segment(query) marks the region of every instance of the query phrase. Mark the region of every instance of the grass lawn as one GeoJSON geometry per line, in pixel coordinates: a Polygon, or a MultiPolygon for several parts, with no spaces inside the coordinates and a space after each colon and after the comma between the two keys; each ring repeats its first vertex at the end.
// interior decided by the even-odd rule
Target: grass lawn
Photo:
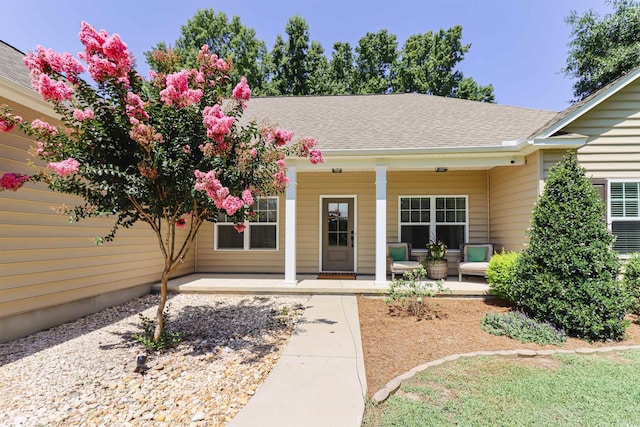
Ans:
{"type": "Polygon", "coordinates": [[[364,426],[493,426],[640,426],[640,351],[601,353],[597,355],[558,355],[550,357],[519,358],[483,357],[460,360],[426,370],[404,385],[391,398],[379,405],[367,405],[364,426]]]}

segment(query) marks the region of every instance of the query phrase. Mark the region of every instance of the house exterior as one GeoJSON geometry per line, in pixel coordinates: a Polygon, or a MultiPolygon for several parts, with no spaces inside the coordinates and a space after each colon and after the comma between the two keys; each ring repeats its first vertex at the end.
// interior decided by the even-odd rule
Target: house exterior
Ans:
{"type": "MultiPolygon", "coordinates": [[[[493,242],[499,249],[522,250],[534,203],[541,193],[549,169],[570,149],[574,149],[607,203],[607,222],[618,237],[617,249],[623,255],[640,250],[640,214],[637,209],[640,186],[640,70],[633,71],[582,102],[560,113],[416,94],[253,98],[245,113],[245,119],[267,119],[299,135],[317,138],[327,162],[315,166],[302,159],[288,159],[290,182],[285,194],[261,198],[255,203],[256,217],[240,235],[227,223],[203,224],[192,252],[177,275],[196,273],[275,273],[284,276],[285,283],[295,286],[298,275],[328,271],[348,271],[373,276],[377,285],[387,285],[386,242],[410,241],[416,256],[423,255],[427,241],[438,238],[448,243],[449,274],[454,275],[459,242],[493,242]]],[[[111,219],[84,221],[75,225],[51,211],[50,205],[73,204],[74,200],[31,184],[17,192],[0,192],[0,342],[60,323],[143,294],[161,277],[162,261],[153,233],[142,225],[121,232],[115,242],[97,248],[92,240],[111,226],[111,219]]],[[[43,116],[54,121],[53,113],[30,87],[27,68],[21,65],[22,53],[0,42],[0,104],[7,103],[27,120],[43,116]]],[[[0,135],[0,173],[11,171],[29,173],[27,164],[29,140],[16,131],[0,135]]]]}

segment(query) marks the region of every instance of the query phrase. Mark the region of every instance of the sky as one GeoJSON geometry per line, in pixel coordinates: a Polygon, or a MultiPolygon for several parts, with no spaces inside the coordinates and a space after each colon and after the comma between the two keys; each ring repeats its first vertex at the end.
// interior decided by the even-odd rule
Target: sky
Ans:
{"type": "Polygon", "coordinates": [[[601,15],[611,12],[611,7],[603,0],[273,0],[127,0],[0,0],[0,39],[24,52],[35,50],[37,44],[61,52],[66,51],[76,54],[82,50],[78,35],[81,21],[86,21],[97,29],[105,29],[109,34],[118,33],[137,59],[139,72],[146,76],[148,69],[143,54],[160,41],[173,45],[180,34],[180,28],[200,9],[212,8],[217,12],[224,12],[230,17],[238,15],[244,25],[255,29],[258,38],[265,41],[270,50],[278,34],[285,35],[285,25],[291,16],[300,15],[308,22],[311,39],[319,41],[329,56],[334,42],[350,42],[354,47],[365,33],[384,29],[397,36],[399,48],[410,35],[449,28],[460,24],[463,28],[463,43],[471,43],[471,48],[457,68],[482,85],[493,84],[496,100],[499,104],[546,110],[559,111],[569,106],[573,98],[572,91],[573,80],[561,73],[566,61],[571,30],[565,19],[573,10],[581,14],[592,8],[601,15]]]}

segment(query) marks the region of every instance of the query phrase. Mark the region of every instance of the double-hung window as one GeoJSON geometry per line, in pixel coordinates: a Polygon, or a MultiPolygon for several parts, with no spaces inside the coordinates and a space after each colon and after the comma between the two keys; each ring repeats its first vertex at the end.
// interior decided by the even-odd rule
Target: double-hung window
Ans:
{"type": "Polygon", "coordinates": [[[609,200],[610,204],[609,208],[612,232],[617,237],[614,248],[617,251],[621,254],[628,254],[640,251],[640,181],[633,182],[610,182],[609,200]]]}
{"type": "Polygon", "coordinates": [[[417,250],[426,249],[428,243],[437,239],[444,241],[448,248],[454,250],[458,249],[459,245],[467,240],[468,230],[468,196],[401,196],[399,202],[399,229],[400,241],[412,244],[412,248],[417,250]]]}
{"type": "Polygon", "coordinates": [[[237,232],[231,219],[225,214],[221,213],[218,221],[216,225],[216,235],[215,248],[218,250],[276,250],[278,246],[278,197],[255,197],[254,202],[253,209],[255,213],[249,220],[245,222],[245,230],[241,233],[237,232]]]}

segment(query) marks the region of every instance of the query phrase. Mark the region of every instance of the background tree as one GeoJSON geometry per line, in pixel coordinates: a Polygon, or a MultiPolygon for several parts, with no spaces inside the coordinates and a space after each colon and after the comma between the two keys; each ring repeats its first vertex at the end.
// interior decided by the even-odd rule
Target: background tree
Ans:
{"type": "Polygon", "coordinates": [[[581,15],[574,11],[565,20],[572,28],[567,64],[563,71],[567,76],[577,79],[574,85],[574,96],[576,101],[583,99],[632,69],[640,65],[640,2],[633,0],[615,0],[606,2],[614,7],[613,13],[607,14],[602,17],[592,9],[581,15]]]}
{"type": "Polygon", "coordinates": [[[585,175],[585,169],[578,164],[576,153],[571,152],[551,170],[544,191],[533,211],[529,245],[522,251],[516,265],[516,277],[512,289],[512,296],[517,305],[537,320],[548,321],[572,335],[591,340],[619,340],[623,338],[627,324],[624,319],[629,302],[629,296],[625,288],[617,279],[620,266],[617,253],[613,249],[614,237],[603,220],[604,214],[604,205],[590,181],[585,175]]]}
{"type": "MultiPolygon", "coordinates": [[[[313,164],[324,161],[321,152],[313,148],[317,142],[311,138],[303,138],[296,144],[289,144],[294,133],[252,122],[241,127],[239,120],[252,93],[243,77],[230,94],[225,93],[231,64],[211,53],[206,45],[197,54],[197,68],[158,74],[147,82],[133,69],[127,45],[115,34],[110,36],[103,30],[99,32],[83,21],[79,38],[86,49],[79,57],[86,62],[93,84],[89,84],[80,77],[86,68],[69,53],[60,54],[39,45],[37,52],[27,54],[25,61],[31,71],[32,84],[45,100],[52,103],[63,124],[57,127],[40,120],[25,124],[6,107],[0,108],[0,130],[7,132],[17,126],[38,141],[34,151],[48,166],[32,177],[7,172],[0,180],[0,189],[16,191],[27,181],[44,181],[54,191],[81,196],[85,203],[67,210],[73,220],[102,216],[115,216],[115,224],[108,235],[98,238],[99,242],[112,240],[120,227],[127,228],[139,222],[146,223],[155,233],[164,261],[154,340],[159,342],[164,328],[163,316],[169,278],[185,258],[201,225],[206,221],[216,222],[221,214],[226,215],[240,233],[244,231],[244,223],[251,215],[254,197],[282,192],[287,183],[285,157],[291,155],[310,158],[313,164]],[[224,95],[229,101],[222,105],[224,95]]],[[[162,52],[154,56],[164,70],[163,60],[173,61],[172,56],[162,52]]]]}
{"type": "MultiPolygon", "coordinates": [[[[181,26],[181,33],[175,44],[176,53],[180,59],[180,67],[192,68],[196,66],[198,53],[203,45],[208,45],[213,53],[222,58],[232,60],[234,69],[229,70],[230,81],[237,82],[244,75],[255,94],[261,93],[264,81],[263,70],[263,61],[267,51],[265,42],[258,39],[254,29],[243,25],[238,16],[234,16],[230,21],[224,12],[216,13],[213,9],[197,10],[195,15],[185,25],[181,26]]],[[[157,72],[159,63],[153,58],[153,52],[159,50],[168,51],[168,46],[162,42],[157,44],[153,50],[145,53],[148,63],[157,72]]]]}
{"type": "Polygon", "coordinates": [[[377,94],[391,92],[393,79],[392,71],[398,55],[396,36],[388,33],[385,28],[377,33],[369,32],[360,39],[356,48],[355,66],[352,93],[377,94]]]}
{"type": "Polygon", "coordinates": [[[310,48],[308,51],[306,60],[308,69],[308,90],[307,94],[312,95],[325,95],[333,93],[330,77],[330,72],[329,63],[325,55],[324,50],[320,43],[312,40],[310,48]]]}
{"type": "Polygon", "coordinates": [[[494,102],[492,85],[482,87],[470,78],[464,78],[463,74],[455,68],[472,46],[469,44],[463,45],[461,41],[462,37],[462,27],[458,25],[446,30],[442,29],[436,33],[430,32],[411,35],[406,41],[402,48],[399,61],[395,65],[394,92],[414,92],[441,96],[461,98],[487,102],[494,102]]]}
{"type": "Polygon", "coordinates": [[[331,94],[346,94],[353,93],[354,58],[352,46],[347,42],[336,42],[333,46],[333,52],[332,57],[329,63],[329,78],[331,86],[331,94]]]}

